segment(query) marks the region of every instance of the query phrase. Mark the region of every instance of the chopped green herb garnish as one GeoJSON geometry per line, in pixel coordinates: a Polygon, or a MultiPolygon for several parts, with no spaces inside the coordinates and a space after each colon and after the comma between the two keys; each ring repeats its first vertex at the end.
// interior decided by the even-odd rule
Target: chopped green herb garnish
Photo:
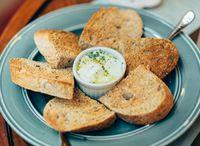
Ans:
{"type": "Polygon", "coordinates": [[[86,80],[91,83],[95,83],[95,84],[107,82],[111,81],[116,79],[118,75],[117,76],[116,71],[120,73],[118,73],[120,76],[121,63],[116,57],[111,54],[104,51],[100,49],[96,51],[90,52],[81,58],[76,68],[77,72],[79,72],[80,76],[81,76],[86,80]],[[114,68],[111,66],[114,65],[114,68]],[[114,73],[113,71],[114,69],[114,73]]]}

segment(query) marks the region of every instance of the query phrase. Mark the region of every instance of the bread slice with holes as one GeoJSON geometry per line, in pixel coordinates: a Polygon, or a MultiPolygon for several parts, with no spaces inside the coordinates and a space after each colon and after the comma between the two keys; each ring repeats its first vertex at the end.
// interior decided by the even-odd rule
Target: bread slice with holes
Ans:
{"type": "Polygon", "coordinates": [[[43,114],[44,118],[49,125],[56,130],[62,132],[83,132],[99,130],[108,127],[115,121],[116,117],[114,112],[108,109],[102,104],[88,97],[78,89],[75,89],[74,98],[71,100],[67,100],[56,98],[54,98],[47,103],[44,109],[43,114]]]}
{"type": "Polygon", "coordinates": [[[128,46],[125,48],[121,48],[121,52],[123,53],[126,60],[127,66],[127,72],[128,72],[135,69],[138,65],[142,65],[149,66],[151,71],[155,74],[160,78],[162,78],[162,79],[172,71],[176,66],[179,58],[178,49],[177,49],[175,44],[169,40],[168,39],[150,38],[140,38],[138,39],[134,39],[130,40],[125,43],[128,46]]]}
{"type": "Polygon", "coordinates": [[[10,60],[10,62],[11,78],[14,83],[20,86],[30,90],[43,93],[54,96],[61,97],[59,98],[72,99],[73,97],[74,85],[74,81],[71,69],[59,69],[61,70],[56,69],[52,69],[48,64],[48,63],[32,61],[32,60],[21,58],[14,58],[10,60]]]}
{"type": "Polygon", "coordinates": [[[162,119],[167,116],[171,109],[173,105],[173,97],[170,91],[163,81],[150,71],[143,66],[139,65],[135,70],[130,72],[126,78],[124,79],[108,93],[100,98],[100,101],[113,111],[117,113],[120,118],[128,122],[141,125],[145,125],[153,123],[162,119]]]}
{"type": "Polygon", "coordinates": [[[116,7],[112,7],[106,8],[102,7],[96,12],[95,12],[89,20],[84,28],[79,40],[79,44],[82,48],[86,48],[94,46],[100,46],[111,45],[120,46],[120,45],[123,40],[127,40],[128,38],[132,38],[132,39],[141,37],[143,33],[143,23],[141,18],[137,12],[132,9],[120,9],[116,7]]]}
{"type": "Polygon", "coordinates": [[[149,66],[151,71],[158,76],[158,77],[163,79],[165,77],[175,68],[178,62],[179,56],[178,50],[175,44],[171,41],[167,39],[153,38],[139,38],[135,39],[129,39],[121,41],[120,44],[110,43],[103,44],[107,47],[110,47],[120,52],[125,57],[127,68],[126,72],[128,73],[130,71],[135,69],[138,65],[142,65],[149,66]]]}
{"type": "Polygon", "coordinates": [[[58,69],[67,67],[72,65],[73,61],[75,58],[81,51],[80,47],[78,45],[78,36],[71,32],[69,32],[58,30],[39,30],[35,32],[34,36],[34,40],[37,47],[40,52],[45,58],[52,68],[58,68],[58,69]]]}

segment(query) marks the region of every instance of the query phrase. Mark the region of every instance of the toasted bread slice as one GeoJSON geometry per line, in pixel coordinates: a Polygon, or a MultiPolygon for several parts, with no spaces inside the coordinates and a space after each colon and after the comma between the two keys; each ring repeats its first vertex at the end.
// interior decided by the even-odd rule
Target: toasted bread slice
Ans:
{"type": "Polygon", "coordinates": [[[117,113],[119,117],[128,122],[141,125],[151,124],[152,123],[160,120],[164,118],[168,114],[171,109],[173,105],[173,97],[170,91],[163,81],[150,71],[145,68],[146,67],[139,65],[135,70],[130,72],[128,76],[124,79],[108,93],[100,98],[100,101],[104,104],[109,108],[117,113]]]}
{"type": "Polygon", "coordinates": [[[111,7],[107,8],[100,8],[100,10],[94,13],[87,23],[83,30],[83,31],[79,40],[79,44],[82,48],[86,48],[94,46],[100,46],[111,45],[120,46],[120,45],[123,40],[127,40],[129,38],[139,38],[142,36],[143,32],[143,23],[141,18],[137,12],[131,9],[119,9],[115,7],[111,7]]]}
{"type": "Polygon", "coordinates": [[[43,115],[46,122],[56,130],[62,132],[71,132],[69,131],[78,132],[84,132],[98,130],[108,127],[114,122],[116,118],[115,113],[106,108],[104,105],[84,95],[79,89],[75,89],[74,98],[71,100],[63,100],[65,99],[54,98],[48,102],[44,109],[43,115]]]}
{"type": "Polygon", "coordinates": [[[169,40],[168,39],[150,38],[138,38],[136,39],[129,39],[121,41],[120,44],[112,43],[114,44],[105,44],[106,47],[110,47],[122,53],[125,58],[127,67],[127,73],[130,71],[135,69],[138,65],[142,65],[149,66],[151,71],[156,74],[159,78],[163,78],[171,72],[176,66],[179,58],[178,49],[177,49],[175,44],[169,40]]]}
{"type": "Polygon", "coordinates": [[[16,58],[10,60],[11,78],[14,83],[20,86],[33,91],[39,92],[58,97],[68,99],[72,99],[73,97],[74,81],[71,69],[61,69],[59,70],[55,69],[51,69],[51,67],[46,63],[42,62],[38,62],[22,58],[16,58]]]}
{"type": "Polygon", "coordinates": [[[128,46],[125,50],[120,50],[124,55],[126,60],[127,66],[127,72],[128,72],[135,69],[138,65],[144,65],[149,66],[151,71],[156,74],[159,78],[163,78],[167,75],[176,67],[178,60],[179,56],[178,51],[174,43],[167,39],[151,38],[141,38],[137,39],[134,39],[127,42],[126,42],[128,46]]]}
{"type": "Polygon", "coordinates": [[[72,63],[75,58],[81,51],[81,50],[78,45],[78,35],[77,37],[74,33],[62,31],[60,30],[39,30],[34,34],[34,38],[36,45],[40,52],[45,58],[52,68],[64,68],[72,65],[72,63]]]}

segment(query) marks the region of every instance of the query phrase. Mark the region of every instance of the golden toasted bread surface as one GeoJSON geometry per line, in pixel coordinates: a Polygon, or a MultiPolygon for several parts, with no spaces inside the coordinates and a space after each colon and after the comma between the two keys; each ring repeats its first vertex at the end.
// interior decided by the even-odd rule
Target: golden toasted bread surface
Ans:
{"type": "Polygon", "coordinates": [[[104,96],[102,96],[99,100],[109,108],[117,113],[119,117],[128,122],[143,125],[150,124],[157,121],[162,119],[168,114],[171,109],[173,105],[173,97],[170,91],[163,81],[150,71],[143,66],[139,65],[135,70],[130,72],[128,76],[120,82],[120,83],[104,96]]]}
{"type": "Polygon", "coordinates": [[[49,95],[56,96],[62,98],[69,99],[73,98],[74,86],[74,81],[71,69],[52,69],[48,64],[48,63],[33,61],[28,59],[22,58],[14,58],[10,60],[10,62],[11,78],[14,83],[20,86],[33,91],[44,93],[49,95]]]}
{"type": "Polygon", "coordinates": [[[100,8],[100,10],[94,13],[87,23],[83,30],[83,31],[79,40],[79,44],[82,48],[86,48],[94,46],[108,46],[113,45],[116,47],[120,45],[122,41],[127,39],[130,38],[139,38],[142,36],[143,32],[143,24],[142,20],[137,12],[131,9],[119,9],[115,7],[111,7],[107,8],[100,8]]]}
{"type": "Polygon", "coordinates": [[[151,71],[156,74],[159,78],[163,78],[171,72],[176,66],[179,58],[178,49],[177,49],[175,44],[169,40],[168,39],[150,38],[140,38],[138,39],[133,39],[126,42],[128,46],[126,49],[120,51],[124,52],[123,53],[125,57],[127,65],[127,72],[128,72],[135,69],[138,65],[142,65],[149,66],[151,71]]]}
{"type": "Polygon", "coordinates": [[[71,32],[68,32],[60,30],[39,30],[35,32],[34,36],[34,40],[38,49],[40,52],[45,58],[52,68],[64,68],[72,65],[73,61],[75,58],[81,51],[80,47],[78,45],[78,36],[71,32]]]}
{"type": "Polygon", "coordinates": [[[76,89],[74,94],[74,98],[72,100],[68,100],[56,98],[54,98],[48,102],[44,109],[44,115],[43,115],[48,124],[58,131],[65,132],[73,131],[76,132],[82,132],[98,130],[108,127],[114,122],[116,118],[115,113],[106,108],[104,105],[88,97],[78,89],[76,89]]]}

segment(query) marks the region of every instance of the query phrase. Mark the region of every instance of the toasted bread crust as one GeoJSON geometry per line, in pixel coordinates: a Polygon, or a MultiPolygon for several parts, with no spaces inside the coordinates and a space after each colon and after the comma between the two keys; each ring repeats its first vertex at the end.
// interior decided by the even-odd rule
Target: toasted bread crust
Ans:
{"type": "Polygon", "coordinates": [[[109,8],[100,8],[100,10],[94,13],[87,23],[83,31],[79,40],[79,44],[82,48],[86,48],[94,46],[103,46],[111,44],[115,44],[117,47],[121,42],[122,40],[126,40],[128,38],[139,38],[142,36],[143,32],[143,24],[142,20],[138,14],[138,13],[131,9],[122,10],[115,7],[111,7],[109,8]]]}
{"type": "Polygon", "coordinates": [[[114,123],[116,119],[116,115],[114,114],[112,114],[112,115],[108,117],[108,118],[103,121],[100,122],[93,125],[89,125],[84,127],[82,127],[78,129],[73,130],[73,132],[84,132],[95,131],[104,129],[109,127],[114,123]]]}
{"type": "Polygon", "coordinates": [[[128,122],[141,125],[145,125],[153,123],[162,119],[169,113],[173,105],[173,97],[170,91],[163,81],[161,80],[151,72],[144,68],[146,67],[139,65],[135,70],[130,72],[128,76],[120,82],[120,83],[104,96],[100,98],[100,101],[112,110],[116,112],[119,117],[128,122]]]}
{"type": "Polygon", "coordinates": [[[68,32],[60,30],[39,30],[35,32],[34,37],[35,42],[37,47],[41,53],[45,58],[52,68],[64,68],[72,65],[72,63],[75,58],[81,51],[80,47],[78,45],[78,36],[71,32],[68,32]]]}
{"type": "Polygon", "coordinates": [[[63,132],[71,132],[69,131],[78,132],[84,132],[98,130],[108,127],[114,122],[116,118],[115,113],[107,109],[103,105],[92,99],[91,99],[83,94],[79,89],[76,89],[74,94],[74,98],[71,100],[66,100],[55,98],[49,101],[45,107],[44,110],[43,115],[48,124],[58,131],[63,132]]]}
{"type": "Polygon", "coordinates": [[[166,96],[162,103],[153,111],[150,112],[150,113],[142,115],[132,115],[132,116],[119,113],[118,114],[119,117],[124,120],[130,123],[132,123],[140,125],[146,125],[151,124],[157,121],[161,120],[166,117],[172,108],[173,106],[173,97],[167,86],[163,87],[165,88],[166,96]]]}
{"type": "Polygon", "coordinates": [[[150,70],[154,73],[160,78],[165,78],[176,66],[178,62],[179,57],[178,50],[175,44],[169,40],[168,39],[150,38],[138,38],[136,39],[130,39],[124,40],[117,44],[116,43],[106,44],[105,45],[106,47],[110,47],[122,53],[125,58],[127,67],[126,74],[131,71],[135,69],[136,67],[140,65],[144,65],[150,67],[150,70]]]}
{"type": "Polygon", "coordinates": [[[71,99],[73,98],[74,82],[74,81],[71,69],[65,69],[61,70],[51,69],[51,67],[46,63],[42,62],[38,62],[22,58],[14,58],[10,60],[10,62],[11,78],[14,83],[20,86],[30,90],[43,93],[54,96],[61,97],[59,98],[71,99]]]}
{"type": "Polygon", "coordinates": [[[137,66],[143,64],[141,65],[149,66],[151,71],[156,74],[159,78],[163,78],[167,75],[174,69],[177,64],[179,57],[178,50],[175,45],[174,43],[167,39],[149,38],[140,38],[138,39],[133,39],[126,42],[128,46],[126,49],[122,51],[125,57],[127,65],[127,72],[134,70],[137,66]]]}

